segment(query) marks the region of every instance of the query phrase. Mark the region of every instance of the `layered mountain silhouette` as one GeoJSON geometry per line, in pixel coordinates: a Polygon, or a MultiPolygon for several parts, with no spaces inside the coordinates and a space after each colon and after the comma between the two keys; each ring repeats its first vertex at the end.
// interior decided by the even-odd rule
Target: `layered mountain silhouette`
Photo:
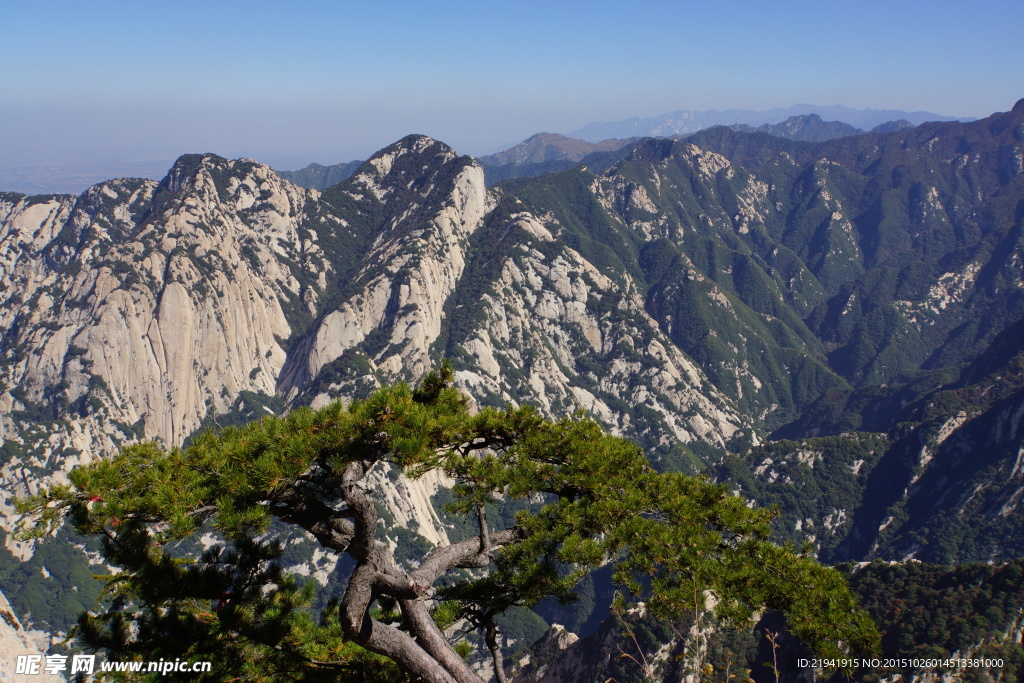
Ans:
{"type": "MultiPolygon", "coordinates": [[[[72,597],[69,578],[89,571],[84,555],[67,552],[74,540],[62,535],[33,547],[11,540],[15,515],[9,499],[58,480],[70,469],[143,437],[181,445],[196,431],[336,398],[358,399],[384,383],[416,380],[446,357],[453,363],[458,384],[479,406],[529,402],[553,417],[585,410],[613,431],[637,440],[661,470],[707,471],[760,502],[781,505],[780,536],[813,542],[824,559],[920,558],[948,562],[1016,557],[1021,553],[1024,423],[1020,346],[1024,293],[1024,103],[974,122],[895,123],[865,134],[810,117],[785,123],[790,135],[831,125],[826,141],[788,139],[770,131],[718,126],[681,139],[618,140],[599,146],[540,135],[502,155],[477,161],[425,136],[411,135],[349,168],[313,167],[288,177],[256,162],[201,154],[182,156],[163,180],[119,179],[97,185],[78,196],[0,194],[0,425],[5,549],[0,550],[0,587],[19,613],[58,631],[88,599],[72,597]],[[568,163],[560,172],[485,183],[488,167],[568,163]],[[48,586],[46,595],[29,599],[26,586],[48,586]]],[[[441,483],[417,481],[385,503],[430,542],[446,543],[444,520],[425,505],[441,483]]]]}

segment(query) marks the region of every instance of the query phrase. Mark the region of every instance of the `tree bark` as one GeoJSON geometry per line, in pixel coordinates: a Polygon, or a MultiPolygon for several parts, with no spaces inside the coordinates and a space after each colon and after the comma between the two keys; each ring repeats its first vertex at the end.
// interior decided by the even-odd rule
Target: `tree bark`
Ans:
{"type": "MultiPolygon", "coordinates": [[[[417,569],[409,575],[419,584],[431,585],[442,575],[454,568],[461,567],[469,568],[487,566],[491,560],[489,556],[480,554],[480,542],[476,537],[450,545],[440,547],[430,552],[417,569]]],[[[490,545],[493,550],[522,538],[522,531],[515,527],[490,534],[490,545]]]]}
{"type": "Polygon", "coordinates": [[[504,671],[504,667],[503,654],[501,649],[500,634],[496,625],[491,618],[488,618],[485,627],[485,640],[489,650],[491,651],[495,674],[497,683],[507,683],[507,678],[504,671]]]}
{"type": "Polygon", "coordinates": [[[418,600],[424,588],[429,588],[436,577],[422,583],[404,573],[395,565],[390,548],[374,538],[377,521],[376,505],[371,495],[359,486],[358,481],[370,467],[352,464],[345,472],[341,496],[352,513],[353,537],[346,550],[358,563],[350,578],[340,608],[341,624],[347,636],[367,649],[392,659],[410,673],[430,683],[484,683],[454,651],[429,613],[425,604],[418,600]],[[400,598],[400,604],[413,629],[416,639],[396,627],[373,620],[369,614],[369,608],[380,593],[400,598]]]}
{"type": "Polygon", "coordinates": [[[305,499],[297,494],[291,493],[276,499],[271,505],[271,511],[283,521],[294,524],[308,531],[324,547],[340,552],[345,552],[355,533],[355,527],[349,518],[353,515],[347,511],[338,511],[319,501],[305,499]]]}
{"type": "Polygon", "coordinates": [[[461,683],[485,683],[483,679],[479,677],[453,649],[445,636],[431,616],[427,607],[423,602],[401,601],[404,616],[409,620],[411,629],[420,645],[443,666],[452,675],[461,683]]]}
{"type": "Polygon", "coordinates": [[[479,524],[480,546],[479,553],[483,555],[489,554],[491,544],[488,527],[485,504],[480,503],[477,507],[477,511],[479,524]]]}

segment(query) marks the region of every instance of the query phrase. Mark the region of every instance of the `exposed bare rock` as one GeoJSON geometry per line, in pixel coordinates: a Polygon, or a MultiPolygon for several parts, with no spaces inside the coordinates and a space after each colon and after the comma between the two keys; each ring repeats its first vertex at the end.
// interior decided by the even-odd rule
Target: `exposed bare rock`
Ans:
{"type": "Polygon", "coordinates": [[[701,373],[658,329],[657,323],[647,314],[636,284],[630,278],[616,283],[567,246],[554,251],[541,245],[553,242],[552,229],[528,213],[513,214],[502,233],[509,245],[499,266],[491,265],[498,275],[483,292],[466,303],[476,323],[450,354],[470,361],[458,374],[459,381],[471,395],[490,397],[498,403],[529,396],[549,414],[566,415],[580,409],[588,412],[617,432],[634,435],[641,430],[621,408],[622,402],[651,409],[666,429],[653,443],[687,443],[700,439],[723,447],[745,424],[723,396],[701,387],[701,373]]]}
{"type": "MultiPolygon", "coordinates": [[[[586,411],[614,432],[637,440],[661,469],[694,469],[762,443],[776,429],[835,441],[797,446],[788,458],[760,456],[750,466],[764,493],[802,481],[849,481],[850,501],[785,512],[786,529],[827,549],[826,537],[849,533],[849,555],[926,553],[915,540],[969,514],[997,530],[977,533],[971,558],[989,560],[1019,547],[1023,404],[1009,356],[980,374],[1006,376],[1002,390],[974,387],[955,411],[934,416],[926,404],[898,424],[888,423],[924,394],[903,398],[888,387],[921,373],[949,372],[970,362],[1021,319],[1023,246],[1019,227],[1021,107],[978,124],[933,124],[817,145],[715,129],[684,140],[644,140],[594,173],[582,168],[487,189],[480,164],[427,137],[411,135],[375,155],[342,181],[321,191],[298,188],[257,162],[204,155],[182,156],[162,182],[123,178],[96,185],[77,197],[0,194],[0,531],[11,531],[16,517],[11,500],[63,479],[69,469],[147,437],[177,447],[198,429],[335,399],[358,400],[382,384],[417,380],[446,358],[475,406],[529,404],[553,418],[586,411]],[[865,425],[842,406],[879,398],[893,409],[863,410],[878,437],[838,436],[865,425]],[[854,509],[870,485],[874,512],[854,509]]],[[[390,520],[436,544],[448,543],[447,529],[430,500],[447,481],[406,479],[384,471],[375,473],[390,520]]],[[[309,551],[308,574],[324,582],[335,565],[309,551]]],[[[34,549],[4,534],[6,551],[24,560],[34,549]]]]}
{"type": "Polygon", "coordinates": [[[419,181],[425,187],[412,198],[412,205],[382,222],[368,254],[364,256],[360,269],[351,277],[358,285],[341,305],[325,314],[303,340],[299,352],[279,385],[282,391],[296,391],[305,380],[316,377],[323,367],[365,340],[373,331],[386,334],[385,350],[371,357],[386,378],[420,378],[430,367],[428,349],[441,332],[443,308],[465,267],[465,252],[469,236],[479,227],[487,210],[489,200],[481,167],[456,156],[447,146],[440,151],[432,149],[441,145],[428,138],[415,137],[388,149],[371,159],[353,179],[353,183],[380,201],[401,190],[408,170],[395,163],[403,157],[430,154],[431,179],[419,181]]]}
{"type": "Polygon", "coordinates": [[[9,491],[26,465],[59,474],[136,438],[157,438],[168,444],[180,444],[208,414],[226,411],[241,390],[271,394],[286,356],[280,342],[291,334],[285,307],[301,295],[294,265],[321,277],[329,267],[303,228],[318,194],[281,181],[270,169],[250,161],[184,156],[162,184],[141,180],[115,180],[91,188],[79,198],[58,198],[37,204],[31,197],[0,201],[0,233],[6,258],[0,268],[6,286],[0,316],[5,332],[3,365],[0,376],[10,408],[3,417],[4,437],[26,450],[20,461],[1,464],[9,491]]]}
{"type": "Polygon", "coordinates": [[[6,598],[0,592],[0,683],[15,683],[19,681],[29,680],[50,683],[67,680],[62,676],[46,672],[43,667],[46,663],[45,656],[48,650],[50,637],[44,632],[26,629],[15,615],[6,598]],[[40,662],[39,673],[31,676],[16,673],[17,658],[26,656],[44,657],[40,662]]]}

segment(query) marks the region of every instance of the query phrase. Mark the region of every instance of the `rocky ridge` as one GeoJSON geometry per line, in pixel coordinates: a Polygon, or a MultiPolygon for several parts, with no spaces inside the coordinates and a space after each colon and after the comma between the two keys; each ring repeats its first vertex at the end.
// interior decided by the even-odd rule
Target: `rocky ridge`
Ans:
{"type": "Polygon", "coordinates": [[[714,126],[730,126],[736,124],[755,126],[780,123],[792,117],[815,114],[833,121],[839,121],[863,129],[870,129],[888,122],[903,119],[915,125],[930,121],[954,121],[959,119],[923,111],[909,112],[894,110],[857,110],[839,105],[829,106],[798,104],[791,107],[760,111],[738,109],[697,111],[693,110],[680,110],[653,117],[640,118],[636,117],[614,122],[594,122],[567,134],[573,137],[589,140],[596,140],[637,136],[666,136],[692,133],[714,126]]]}
{"type": "Polygon", "coordinates": [[[594,142],[589,142],[557,134],[539,133],[508,149],[494,154],[478,157],[478,161],[484,166],[502,166],[512,164],[537,164],[554,161],[564,160],[578,162],[593,152],[609,152],[617,150],[635,141],[634,139],[611,139],[594,142]]]}
{"type": "MultiPolygon", "coordinates": [[[[16,666],[19,657],[32,656],[39,657],[45,655],[49,646],[49,636],[43,632],[26,629],[17,618],[4,595],[0,592],[0,683],[15,683],[20,680],[24,680],[24,676],[16,673],[16,666]]],[[[31,679],[51,683],[66,680],[61,676],[41,671],[31,679]]],[[[41,664],[46,664],[44,659],[41,664]]]]}
{"type": "MultiPolygon", "coordinates": [[[[741,427],[753,433],[728,400],[710,388],[697,368],[673,347],[645,312],[637,284],[624,288],[574,250],[557,244],[541,220],[485,186],[481,166],[428,137],[411,136],[377,154],[347,181],[322,193],[292,185],[258,163],[203,155],[182,156],[162,182],[122,179],[95,186],[78,197],[26,197],[7,193],[0,200],[4,295],[0,408],[4,442],[1,469],[6,550],[26,559],[33,547],[13,541],[13,497],[34,492],[39,485],[61,481],[68,468],[111,453],[128,441],[147,438],[176,446],[204,425],[215,426],[244,409],[249,418],[287,406],[358,397],[387,382],[417,380],[444,355],[476,360],[459,366],[459,383],[479,402],[532,401],[554,416],[588,409],[615,431],[649,435],[667,453],[685,442],[706,441],[724,447],[741,427]],[[468,268],[478,273],[481,250],[494,244],[505,250],[486,293],[464,276],[468,268]],[[484,312],[481,325],[453,334],[456,305],[474,291],[473,309],[484,312]],[[609,403],[626,397],[652,407],[640,419],[625,417],[609,403]],[[579,372],[577,356],[614,359],[611,372],[579,372]],[[631,318],[635,338],[623,340],[618,318],[631,318]],[[529,248],[529,239],[558,250],[529,248]]],[[[428,502],[441,482],[405,481],[405,493],[389,500],[397,524],[417,526],[431,543],[446,543],[444,526],[428,502]]]]}
{"type": "MultiPolygon", "coordinates": [[[[640,441],[658,468],[699,470],[729,452],[721,476],[759,502],[784,501],[787,534],[816,543],[824,558],[903,557],[994,559],[1018,553],[1022,423],[1018,338],[1024,261],[1018,206],[1024,196],[1024,107],[971,124],[932,124],[811,144],[716,128],[685,140],[645,140],[598,174],[582,168],[487,188],[480,164],[427,137],[411,135],[373,156],[344,181],[320,191],[298,188],[256,162],[203,155],[182,156],[162,182],[122,179],[97,185],[78,197],[0,195],[0,430],[0,475],[5,501],[136,438],[156,438],[177,446],[199,428],[303,404],[358,399],[384,383],[416,380],[444,357],[452,360],[459,385],[479,406],[528,401],[554,417],[585,409],[612,430],[640,441]],[[938,537],[959,518],[970,520],[953,540],[938,537]],[[797,482],[818,493],[812,502],[791,494],[797,482]]],[[[403,480],[383,471],[378,478],[395,525],[438,545],[447,541],[446,527],[431,501],[445,481],[403,480]]],[[[24,558],[33,550],[4,536],[6,547],[24,558]]],[[[319,579],[330,572],[322,557],[313,563],[319,579]]],[[[15,517],[9,506],[2,513],[8,531],[15,517]]]]}
{"type": "Polygon", "coordinates": [[[116,449],[121,443],[138,438],[154,438],[179,445],[210,413],[225,412],[241,390],[272,394],[286,355],[281,343],[291,332],[285,309],[290,305],[315,306],[315,292],[304,291],[291,268],[323,281],[329,267],[303,227],[317,193],[296,188],[254,162],[183,156],[162,183],[122,179],[95,186],[79,197],[30,198],[6,196],[0,205],[4,243],[17,246],[2,269],[7,294],[2,310],[4,329],[4,363],[0,372],[3,437],[20,457],[4,459],[3,469],[9,492],[23,494],[41,472],[57,473],[116,449]]]}

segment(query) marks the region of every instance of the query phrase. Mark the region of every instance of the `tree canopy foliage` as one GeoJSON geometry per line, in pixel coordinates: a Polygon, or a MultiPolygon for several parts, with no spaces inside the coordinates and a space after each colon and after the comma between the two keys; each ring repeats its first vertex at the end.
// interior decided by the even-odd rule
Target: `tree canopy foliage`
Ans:
{"type": "Polygon", "coordinates": [[[585,416],[550,422],[528,406],[469,411],[466,398],[452,386],[452,371],[446,364],[414,390],[403,384],[386,387],[347,408],[339,402],[204,434],[183,450],[145,442],[127,447],[118,456],[72,471],[69,486],[56,486],[21,503],[37,522],[30,532],[41,536],[67,517],[79,532],[101,536],[105,560],[119,570],[108,580],[107,599],[97,613],[82,616],[77,632],[81,642],[117,660],[175,658],[215,662],[209,680],[344,680],[357,673],[369,680],[417,679],[434,683],[481,683],[464,658],[466,645],[450,642],[452,624],[481,632],[502,680],[501,638],[494,617],[514,606],[530,607],[549,597],[572,600],[574,586],[593,569],[613,562],[615,581],[666,619],[711,606],[720,615],[741,622],[765,608],[783,610],[790,630],[822,656],[873,652],[879,639],[871,620],[858,607],[841,574],[796,551],[768,542],[771,511],[749,508],[742,499],[700,478],[654,472],[638,445],[606,434],[585,416]],[[379,467],[393,467],[413,478],[438,468],[454,480],[452,512],[472,519],[477,536],[427,551],[411,571],[396,561],[392,547],[378,536],[379,508],[366,476],[379,467]],[[327,551],[350,557],[337,565],[351,570],[341,596],[315,621],[309,608],[317,585],[282,569],[280,532],[286,525],[305,530],[327,551]],[[493,502],[527,501],[510,526],[491,529],[486,511],[493,502]],[[203,552],[187,552],[212,533],[220,542],[203,552]]]}

